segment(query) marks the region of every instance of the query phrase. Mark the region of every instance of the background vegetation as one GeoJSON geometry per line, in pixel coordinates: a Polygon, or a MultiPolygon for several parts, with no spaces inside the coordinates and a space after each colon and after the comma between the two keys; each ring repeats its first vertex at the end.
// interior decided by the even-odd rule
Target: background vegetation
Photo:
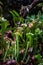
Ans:
{"type": "MultiPolygon", "coordinates": [[[[16,8],[18,9],[13,9],[11,8],[7,5],[6,4],[6,0],[5,2],[1,1],[0,2],[0,6],[1,4],[0,9],[0,65],[43,65],[43,3],[39,3],[34,9],[33,8],[29,14],[28,12],[28,16],[27,14],[25,18],[21,15],[19,14],[21,13],[17,10],[21,10],[17,8],[19,7],[16,8]],[[3,4],[4,6],[5,7],[3,11],[3,4]],[[37,10],[35,9],[38,8],[37,10]],[[7,7],[7,10],[6,8],[7,7]],[[6,5],[6,7],[5,6],[6,5]]],[[[25,9],[24,13],[26,11],[25,9]]],[[[11,3],[10,0],[9,2],[11,3]]],[[[21,12],[23,11],[22,9],[21,12]]],[[[13,8],[13,5],[12,6],[13,8]]]]}

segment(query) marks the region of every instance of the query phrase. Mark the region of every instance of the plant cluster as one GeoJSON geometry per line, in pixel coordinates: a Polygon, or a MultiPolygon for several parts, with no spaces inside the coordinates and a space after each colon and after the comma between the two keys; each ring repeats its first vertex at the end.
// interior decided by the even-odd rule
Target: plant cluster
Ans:
{"type": "Polygon", "coordinates": [[[12,28],[9,23],[4,17],[0,17],[0,65],[43,65],[43,13],[39,12],[38,15],[34,16],[36,15],[27,16],[26,19],[25,19],[21,17],[20,16],[15,10],[9,12],[12,14],[14,23],[14,27],[12,28]]]}

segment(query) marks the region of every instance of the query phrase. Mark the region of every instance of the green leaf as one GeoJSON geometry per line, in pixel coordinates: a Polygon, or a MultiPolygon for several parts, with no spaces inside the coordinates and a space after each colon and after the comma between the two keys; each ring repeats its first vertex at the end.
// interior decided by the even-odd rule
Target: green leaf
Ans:
{"type": "Polygon", "coordinates": [[[38,61],[40,64],[42,56],[40,54],[36,54],[38,55],[35,55],[35,57],[38,61]]]}

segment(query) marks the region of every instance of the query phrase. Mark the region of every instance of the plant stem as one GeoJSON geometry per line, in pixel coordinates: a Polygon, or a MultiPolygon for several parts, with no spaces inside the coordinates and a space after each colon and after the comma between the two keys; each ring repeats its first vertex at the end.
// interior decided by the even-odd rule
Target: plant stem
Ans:
{"type": "Polygon", "coordinates": [[[8,46],[4,56],[4,62],[6,59],[6,55],[7,57],[8,50],[10,46],[9,42],[8,45],[8,46]]]}
{"type": "Polygon", "coordinates": [[[18,60],[19,52],[19,38],[18,40],[19,37],[17,32],[16,36],[16,40],[15,49],[15,56],[16,62],[18,60]]]}

